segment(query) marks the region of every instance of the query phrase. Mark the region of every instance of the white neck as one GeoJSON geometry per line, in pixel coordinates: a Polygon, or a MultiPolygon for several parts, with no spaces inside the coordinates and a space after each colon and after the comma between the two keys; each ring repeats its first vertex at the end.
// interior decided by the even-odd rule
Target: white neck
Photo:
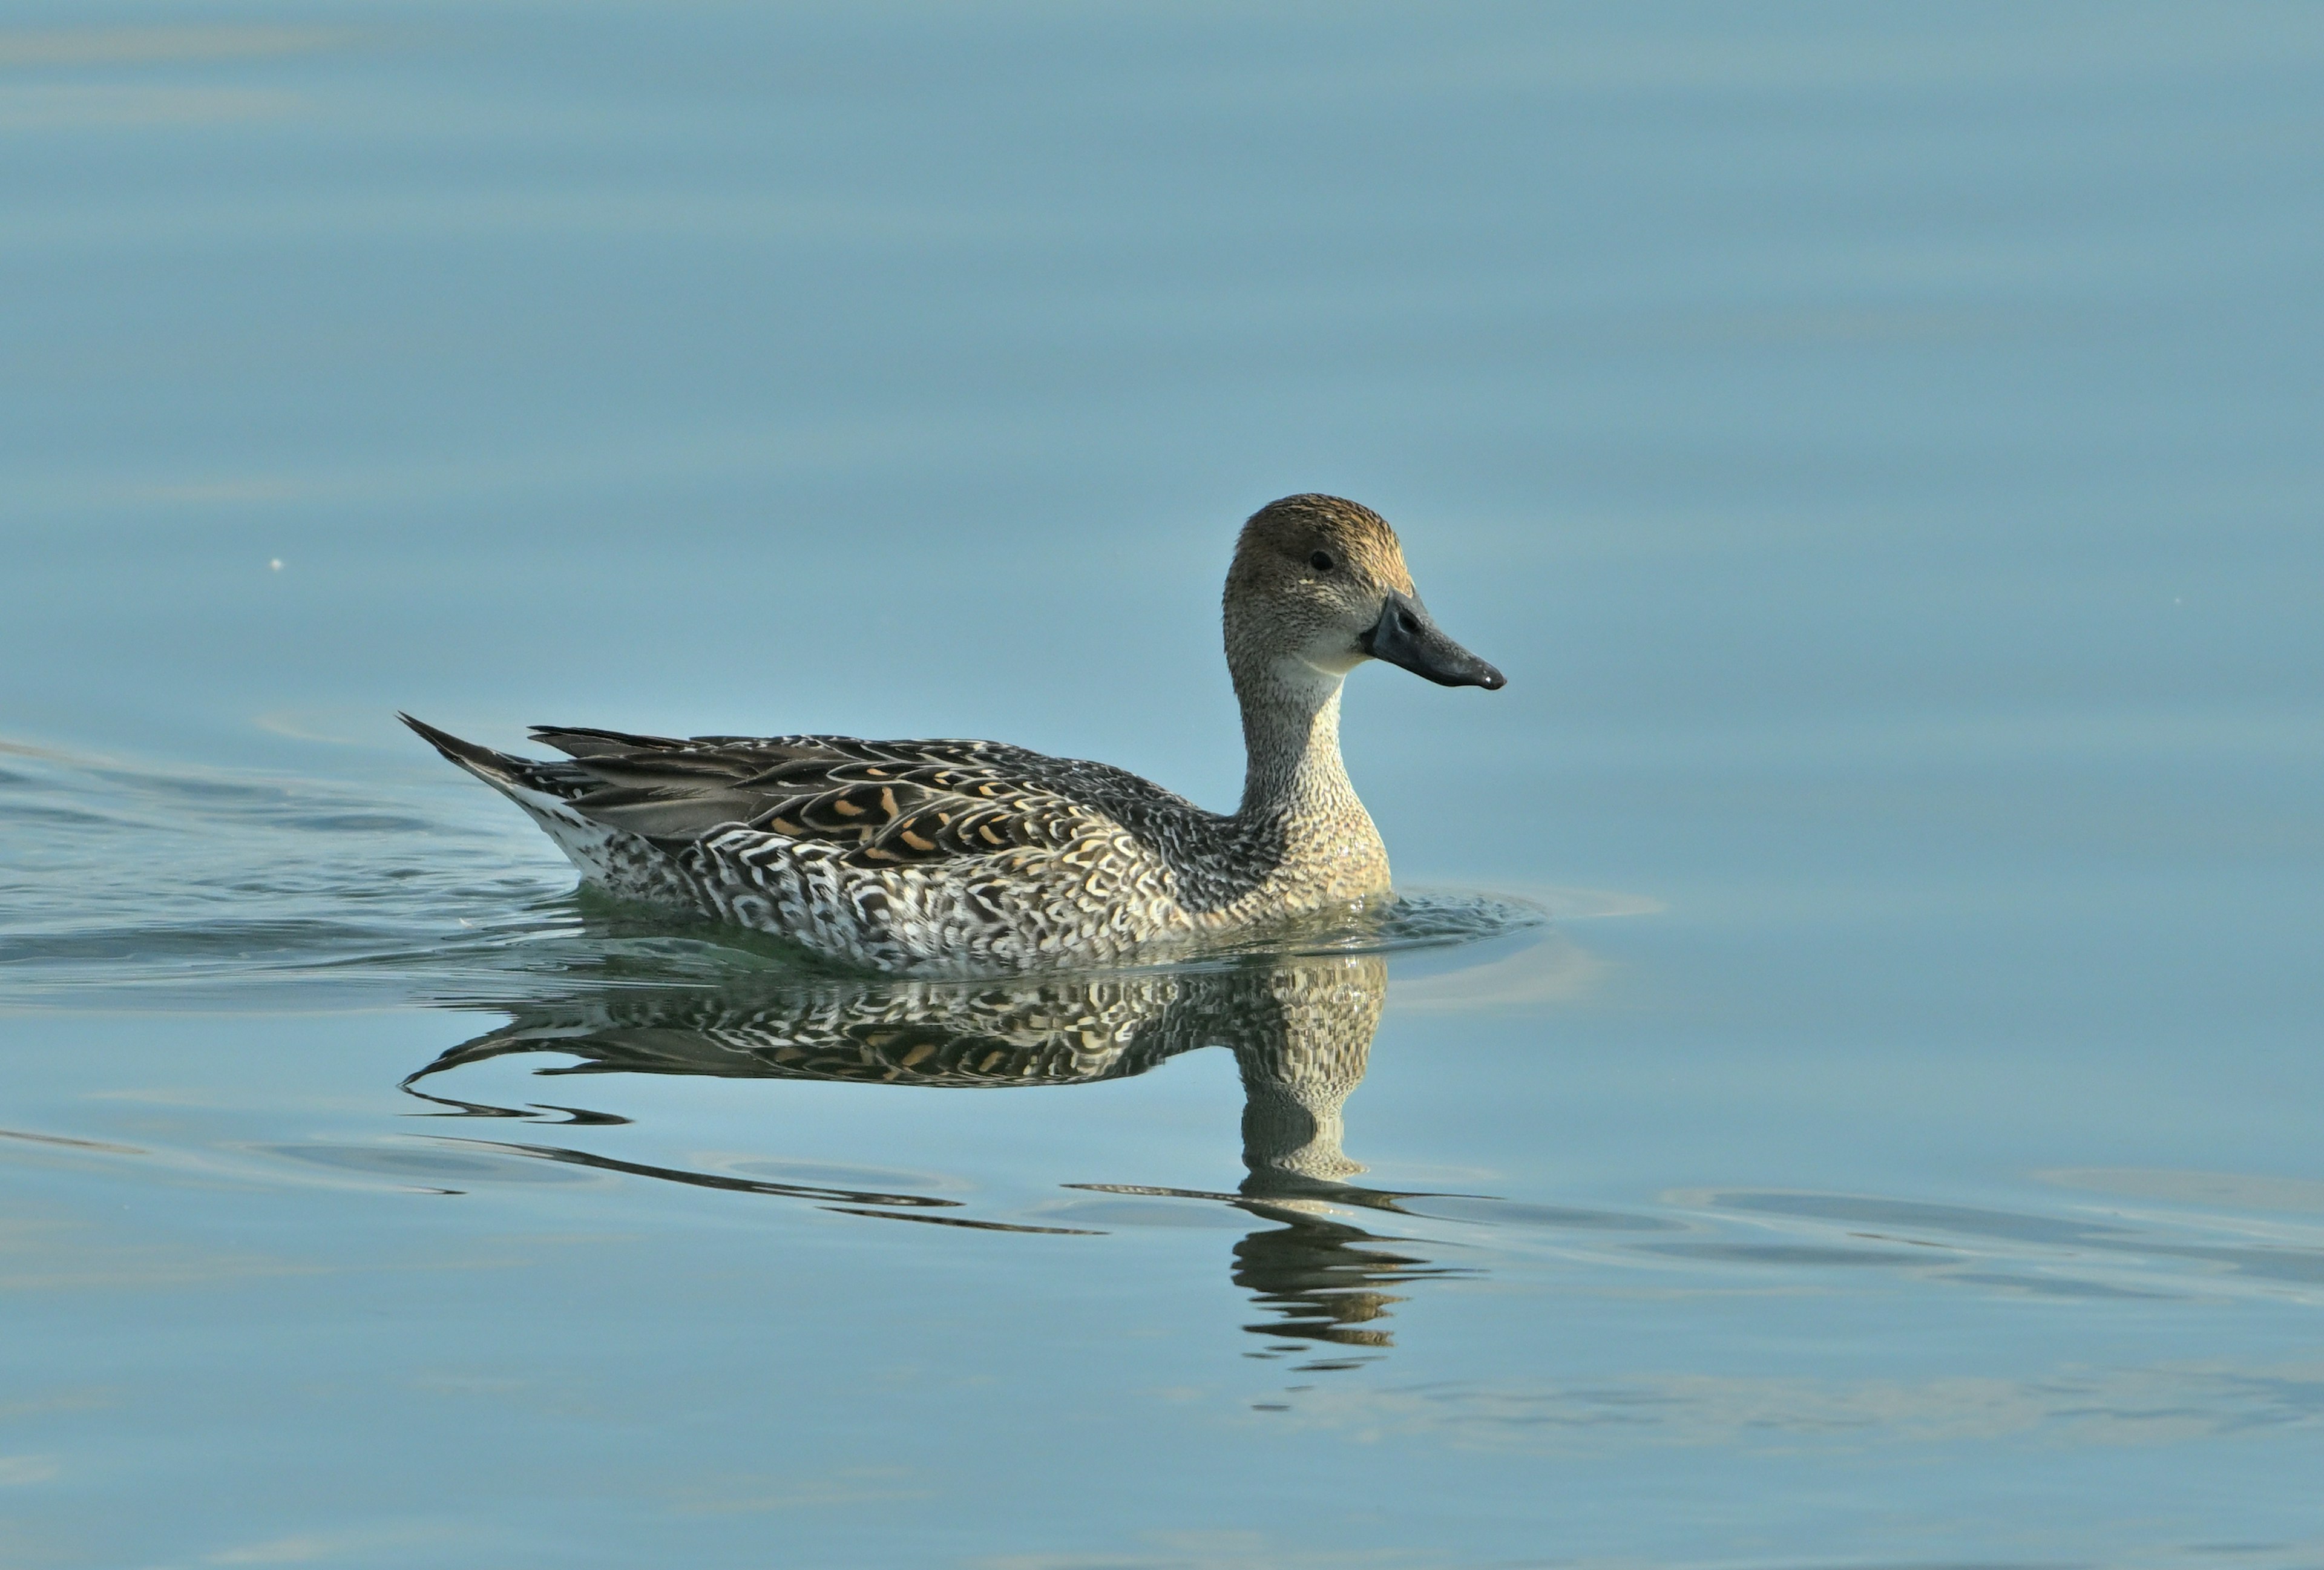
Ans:
{"type": "Polygon", "coordinates": [[[1246,783],[1239,817],[1249,817],[1287,810],[1304,816],[1328,812],[1357,801],[1339,750],[1339,722],[1344,673],[1323,670],[1295,657],[1285,657],[1257,670],[1235,672],[1248,756],[1246,783]]]}

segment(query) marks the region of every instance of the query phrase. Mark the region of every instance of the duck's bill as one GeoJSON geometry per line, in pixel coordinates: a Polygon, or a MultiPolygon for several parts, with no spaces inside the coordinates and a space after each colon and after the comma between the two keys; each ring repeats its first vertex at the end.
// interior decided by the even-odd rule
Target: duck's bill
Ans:
{"type": "Polygon", "coordinates": [[[1359,641],[1364,653],[1406,669],[1443,686],[1471,685],[1495,690],[1505,685],[1505,678],[1495,667],[1478,658],[1443,633],[1416,598],[1390,590],[1378,623],[1359,641]]]}

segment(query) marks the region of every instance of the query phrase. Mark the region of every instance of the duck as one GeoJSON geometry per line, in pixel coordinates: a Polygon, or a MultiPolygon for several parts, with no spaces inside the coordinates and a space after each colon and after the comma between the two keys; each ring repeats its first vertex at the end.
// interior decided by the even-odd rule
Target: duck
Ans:
{"type": "Polygon", "coordinates": [[[981,740],[873,740],[828,735],[662,737],[576,726],[532,726],[531,739],[564,756],[541,760],[493,751],[403,714],[398,716],[447,760],[516,802],[603,893],[767,933],[843,968],[905,975],[951,977],[1142,964],[1234,942],[1271,927],[1384,900],[1391,890],[1387,849],[1346,772],[1338,739],[1342,685],[1352,670],[1378,660],[1447,687],[1502,688],[1504,675],[1442,632],[1417,594],[1395,530],[1375,511],[1342,497],[1303,493],[1262,506],[1241,527],[1223,591],[1224,651],[1240,711],[1247,761],[1244,793],[1234,813],[1214,813],[1121,768],[981,740]]]}

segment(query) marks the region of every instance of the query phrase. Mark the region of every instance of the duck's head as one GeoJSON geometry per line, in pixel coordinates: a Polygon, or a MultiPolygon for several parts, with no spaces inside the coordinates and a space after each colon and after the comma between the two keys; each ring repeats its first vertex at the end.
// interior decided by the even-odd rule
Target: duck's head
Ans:
{"type": "Polygon", "coordinates": [[[1298,494],[1271,503],[1247,521],[1224,588],[1225,630],[1229,661],[1238,675],[1303,666],[1336,679],[1369,658],[1395,663],[1442,685],[1500,688],[1506,679],[1496,668],[1474,656],[1439,629],[1416,595],[1395,532],[1382,517],[1358,503],[1327,494],[1298,494]]]}

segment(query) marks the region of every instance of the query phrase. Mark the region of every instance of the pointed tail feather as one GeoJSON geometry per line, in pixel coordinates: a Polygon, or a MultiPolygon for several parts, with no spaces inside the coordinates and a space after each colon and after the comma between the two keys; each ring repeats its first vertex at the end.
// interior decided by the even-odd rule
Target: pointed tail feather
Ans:
{"type": "Polygon", "coordinates": [[[570,763],[548,763],[508,754],[465,740],[400,711],[398,717],[452,762],[522,804],[527,794],[569,799],[590,783],[570,763]]]}

